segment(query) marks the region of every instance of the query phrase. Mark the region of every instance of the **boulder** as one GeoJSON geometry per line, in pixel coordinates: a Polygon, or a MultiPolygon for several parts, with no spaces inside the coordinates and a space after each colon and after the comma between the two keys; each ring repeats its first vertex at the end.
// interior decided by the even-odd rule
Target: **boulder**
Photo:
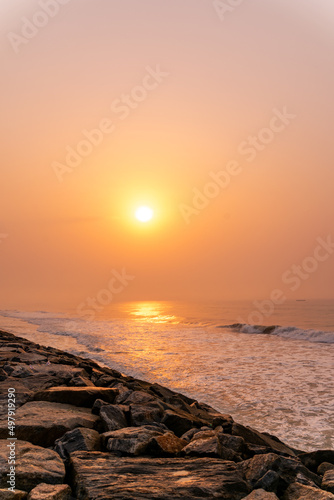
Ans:
{"type": "Polygon", "coordinates": [[[129,390],[119,395],[116,402],[119,403],[128,405],[133,404],[146,404],[150,402],[155,402],[158,400],[153,396],[145,392],[141,391],[135,391],[129,390]]]}
{"type": "Polygon", "coordinates": [[[273,451],[270,447],[253,444],[248,442],[249,443],[246,443],[248,451],[249,457],[250,458],[258,454],[267,454],[272,452],[273,451]]]}
{"type": "Polygon", "coordinates": [[[323,476],[325,472],[329,470],[333,470],[334,468],[334,464],[332,464],[328,462],[322,462],[319,466],[317,470],[317,474],[323,476]]]}
{"type": "Polygon", "coordinates": [[[104,432],[116,430],[123,428],[128,426],[127,421],[125,414],[123,410],[128,407],[120,405],[102,405],[99,412],[102,424],[102,428],[104,432]]]}
{"type": "MultiPolygon", "coordinates": [[[[15,471],[16,479],[16,488],[28,492],[40,483],[55,484],[59,484],[63,483],[65,476],[65,468],[63,462],[59,456],[55,451],[36,446],[26,441],[15,440],[16,467],[15,471]]],[[[0,487],[4,488],[8,487],[7,480],[7,475],[9,471],[8,458],[8,439],[0,440],[0,460],[1,482],[0,487]]]]}
{"type": "Polygon", "coordinates": [[[267,491],[272,492],[277,491],[280,481],[280,477],[278,473],[273,470],[269,470],[255,483],[254,488],[257,489],[263,489],[267,491]]]}
{"type": "Polygon", "coordinates": [[[276,487],[283,490],[290,484],[296,481],[298,475],[298,480],[302,480],[304,477],[306,482],[309,481],[313,484],[320,485],[320,478],[307,469],[299,460],[270,453],[271,454],[260,455],[256,455],[251,459],[241,462],[239,466],[245,474],[246,479],[253,490],[256,487],[264,487],[267,483],[267,487],[276,490],[276,487]],[[272,474],[266,477],[267,471],[274,471],[275,475],[272,474]]]}
{"type": "Polygon", "coordinates": [[[34,401],[44,401],[74,405],[75,406],[91,408],[93,405],[96,399],[101,399],[109,403],[113,403],[118,394],[118,390],[113,388],[91,387],[52,387],[46,390],[35,393],[31,399],[34,401]]]}
{"type": "Polygon", "coordinates": [[[129,427],[114,431],[111,431],[103,434],[107,450],[113,452],[117,452],[128,455],[139,455],[145,453],[152,438],[164,434],[164,431],[156,427],[150,426],[144,426],[140,427],[129,427]]]}
{"type": "Polygon", "coordinates": [[[279,500],[276,494],[272,492],[269,492],[263,489],[257,489],[253,491],[242,500],[279,500]]]}
{"type": "Polygon", "coordinates": [[[104,453],[82,452],[75,452],[71,457],[71,479],[77,498],[103,498],[128,499],[173,500],[177,499],[190,500],[199,500],[205,498],[221,498],[227,500],[242,500],[249,492],[246,482],[234,463],[210,458],[203,459],[157,458],[153,460],[146,458],[125,458],[117,457],[104,453]]]}
{"type": "Polygon", "coordinates": [[[93,414],[98,415],[100,414],[100,409],[104,406],[110,404],[100,399],[97,399],[94,403],[91,410],[93,414]]]}
{"type": "Polygon", "coordinates": [[[179,437],[180,437],[189,430],[195,427],[201,428],[206,423],[197,418],[192,416],[181,410],[175,410],[169,409],[164,412],[164,415],[162,419],[162,423],[164,424],[179,437]]]}
{"type": "Polygon", "coordinates": [[[318,488],[305,485],[298,483],[292,483],[287,489],[282,498],[282,500],[334,500],[334,496],[332,493],[324,491],[318,488]]]}
{"type": "Polygon", "coordinates": [[[100,436],[98,432],[92,429],[82,428],[76,428],[76,429],[66,432],[61,438],[56,440],[54,449],[60,456],[63,460],[67,460],[71,452],[82,450],[87,451],[101,451],[100,436]]]}
{"type": "Polygon", "coordinates": [[[70,500],[73,498],[71,489],[67,484],[59,485],[53,485],[42,483],[36,487],[30,492],[27,500],[70,500]]]}
{"type": "Polygon", "coordinates": [[[20,490],[15,489],[15,492],[11,491],[6,488],[7,489],[0,489],[0,499],[3,500],[26,500],[28,495],[27,492],[20,490]]]}
{"type": "Polygon", "coordinates": [[[204,428],[198,429],[198,432],[194,433],[193,437],[192,437],[191,441],[194,441],[198,439],[202,439],[201,440],[210,438],[216,436],[216,432],[212,429],[202,427],[204,428]]]}
{"type": "Polygon", "coordinates": [[[224,428],[224,432],[231,433],[232,431],[232,426],[234,421],[231,415],[225,414],[219,412],[215,409],[208,405],[204,403],[200,403],[196,402],[196,407],[206,414],[209,421],[213,428],[219,427],[220,426],[224,428]]]}
{"type": "Polygon", "coordinates": [[[94,385],[89,378],[86,377],[76,376],[69,381],[68,385],[72,387],[85,387],[89,386],[94,387],[94,385]]]}
{"type": "Polygon", "coordinates": [[[100,376],[97,376],[97,374],[93,374],[96,375],[91,379],[94,381],[94,385],[98,387],[111,387],[119,381],[115,378],[109,375],[105,374],[100,374],[100,376]]]}
{"type": "Polygon", "coordinates": [[[178,455],[187,443],[186,441],[177,437],[174,433],[170,432],[163,433],[165,434],[154,436],[149,442],[147,446],[147,451],[150,455],[162,457],[173,456],[178,455]]]}
{"type": "Polygon", "coordinates": [[[270,470],[274,470],[275,465],[278,455],[273,453],[269,453],[265,455],[256,455],[252,458],[241,463],[240,467],[245,474],[245,476],[252,489],[253,489],[256,483],[270,470]]]}
{"type": "Polygon", "coordinates": [[[232,416],[226,414],[214,413],[212,415],[211,413],[212,420],[212,424],[213,428],[220,427],[220,425],[223,429],[225,433],[232,433],[232,430],[234,421],[232,417],[232,416]]]}
{"type": "Polygon", "coordinates": [[[193,439],[183,448],[182,453],[188,456],[209,457],[218,458],[220,457],[219,448],[219,443],[217,437],[215,436],[204,438],[196,438],[196,434],[193,439]]]}
{"type": "MultiPolygon", "coordinates": [[[[89,409],[76,407],[71,405],[42,401],[37,402],[28,402],[16,410],[16,421],[15,436],[19,439],[23,439],[37,445],[48,447],[53,446],[54,442],[68,431],[78,427],[82,427],[93,428],[98,420],[97,416],[93,415],[89,409]]],[[[0,439],[8,438],[8,426],[7,419],[2,418],[0,421],[0,439]]]]}
{"type": "Polygon", "coordinates": [[[300,459],[306,467],[316,473],[318,467],[321,463],[326,462],[334,464],[334,450],[317,450],[317,451],[305,453],[302,453],[298,455],[300,459]]]}
{"type": "Polygon", "coordinates": [[[202,432],[202,428],[193,428],[183,434],[181,437],[181,439],[183,439],[187,441],[188,442],[190,442],[196,433],[202,432]]]}
{"type": "Polygon", "coordinates": [[[157,402],[150,402],[146,404],[130,404],[130,424],[134,426],[139,426],[149,424],[153,422],[161,422],[163,417],[164,413],[163,407],[157,402]]]}
{"type": "Polygon", "coordinates": [[[321,486],[324,490],[328,491],[334,494],[334,469],[330,469],[332,470],[328,470],[324,473],[321,486]]]}
{"type": "Polygon", "coordinates": [[[239,436],[235,436],[223,433],[224,432],[218,432],[217,435],[218,440],[221,447],[224,447],[234,451],[234,452],[240,456],[246,454],[248,450],[247,446],[243,438],[239,436]]]}
{"type": "Polygon", "coordinates": [[[245,442],[267,447],[273,452],[279,454],[285,455],[296,456],[295,452],[290,448],[283,443],[277,438],[263,433],[261,433],[254,429],[250,427],[246,427],[240,424],[234,423],[232,427],[232,434],[244,438],[245,442]]]}
{"type": "Polygon", "coordinates": [[[183,409],[190,406],[194,403],[196,403],[194,400],[184,395],[181,395],[165,387],[164,387],[157,383],[153,383],[155,384],[150,385],[149,390],[154,395],[158,396],[159,399],[174,406],[178,408],[183,409]]]}

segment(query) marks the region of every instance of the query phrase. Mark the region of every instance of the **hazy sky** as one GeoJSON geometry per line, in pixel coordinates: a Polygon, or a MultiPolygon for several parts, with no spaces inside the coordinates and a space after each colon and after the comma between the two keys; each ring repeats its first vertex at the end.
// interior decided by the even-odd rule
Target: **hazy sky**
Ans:
{"type": "Polygon", "coordinates": [[[0,308],[72,308],[106,288],[114,287],[114,300],[195,299],[266,299],[274,289],[281,289],[290,298],[333,298],[334,251],[327,239],[334,234],[333,220],[334,0],[254,0],[213,2],[204,0],[0,0],[1,91],[1,182],[0,253],[1,281],[0,308]],[[139,205],[148,205],[156,212],[153,221],[142,225],[132,215],[139,205]],[[126,284],[116,278],[117,272],[135,277],[126,284]],[[328,242],[319,250],[319,237],[328,242]]]}

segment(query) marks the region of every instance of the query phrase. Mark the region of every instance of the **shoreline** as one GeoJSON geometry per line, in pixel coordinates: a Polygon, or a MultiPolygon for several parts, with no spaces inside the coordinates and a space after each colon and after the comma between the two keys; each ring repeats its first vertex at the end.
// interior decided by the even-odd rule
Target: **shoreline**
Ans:
{"type": "Polygon", "coordinates": [[[82,358],[51,347],[46,347],[0,330],[0,384],[1,388],[0,441],[1,487],[0,498],[46,498],[68,499],[113,498],[121,499],[222,498],[239,500],[248,498],[293,500],[307,494],[310,499],[334,499],[334,450],[323,450],[306,453],[288,446],[277,438],[235,422],[231,416],[220,413],[213,408],[155,383],[146,382],[120,373],[86,358],[82,358]],[[19,496],[2,496],[8,493],[6,479],[7,473],[15,477],[15,491],[20,488],[24,493],[19,496]],[[8,464],[8,438],[15,440],[15,464],[8,464]],[[47,470],[43,464],[52,464],[51,470],[47,470]],[[8,435],[11,428],[15,435],[8,435]],[[8,401],[16,406],[10,407],[8,401]]]}
{"type": "Polygon", "coordinates": [[[34,313],[27,323],[24,319],[0,318],[0,330],[8,331],[38,343],[55,347],[79,356],[86,357],[120,372],[152,383],[156,382],[171,389],[212,406],[219,411],[232,414],[237,421],[277,436],[294,447],[308,451],[320,449],[334,448],[332,414],[330,407],[332,388],[331,369],[334,346],[286,339],[270,335],[253,335],[214,328],[199,330],[191,325],[161,325],[153,326],[146,323],[145,330],[136,327],[137,321],[109,320],[101,326],[99,322],[90,324],[70,322],[70,318],[51,318],[40,320],[34,313]],[[172,344],[168,341],[170,334],[173,339],[172,344]]]}

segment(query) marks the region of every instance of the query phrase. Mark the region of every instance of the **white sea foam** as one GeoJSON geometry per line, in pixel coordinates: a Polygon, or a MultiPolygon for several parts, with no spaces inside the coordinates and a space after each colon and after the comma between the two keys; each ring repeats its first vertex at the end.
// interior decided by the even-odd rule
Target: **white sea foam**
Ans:
{"type": "MultiPolygon", "coordinates": [[[[334,345],[310,341],[310,330],[299,330],[307,333],[308,338],[290,338],[298,329],[291,327],[273,327],[269,336],[245,326],[245,330],[228,327],[220,328],[178,324],[158,324],[122,319],[103,321],[87,321],[44,312],[30,313],[8,311],[1,314],[0,327],[39,343],[53,346],[89,358],[135,377],[162,384],[207,403],[221,411],[232,414],[235,420],[278,436],[291,445],[301,449],[330,448],[334,446],[332,431],[334,424],[334,385],[332,376],[334,345]]],[[[319,338],[319,331],[315,330],[314,336],[319,338]]]]}
{"type": "Polygon", "coordinates": [[[251,334],[258,334],[275,335],[287,338],[312,342],[334,344],[334,332],[330,331],[325,331],[319,330],[298,328],[293,326],[275,326],[277,325],[270,326],[243,324],[234,324],[232,325],[223,325],[219,328],[230,328],[242,333],[251,334]]]}

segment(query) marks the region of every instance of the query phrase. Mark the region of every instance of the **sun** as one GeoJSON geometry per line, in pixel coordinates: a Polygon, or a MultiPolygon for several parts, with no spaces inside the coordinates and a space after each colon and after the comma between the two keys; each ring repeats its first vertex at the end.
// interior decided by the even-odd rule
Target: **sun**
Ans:
{"type": "Polygon", "coordinates": [[[135,214],[136,219],[141,222],[146,222],[150,221],[153,217],[154,213],[152,209],[149,207],[145,206],[141,206],[136,209],[135,214]]]}

